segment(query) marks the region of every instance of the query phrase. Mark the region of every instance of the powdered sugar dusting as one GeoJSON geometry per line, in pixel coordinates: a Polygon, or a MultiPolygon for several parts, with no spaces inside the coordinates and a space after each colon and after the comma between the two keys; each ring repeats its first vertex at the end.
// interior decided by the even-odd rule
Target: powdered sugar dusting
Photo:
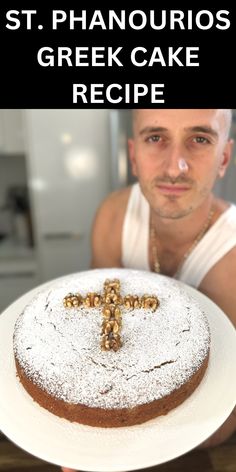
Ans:
{"type": "Polygon", "coordinates": [[[182,385],[200,366],[208,353],[210,339],[208,322],[200,307],[185,291],[178,282],[159,275],[146,272],[124,269],[103,269],[83,272],[65,277],[54,283],[50,288],[39,293],[25,309],[16,322],[14,336],[14,352],[20,364],[31,379],[42,388],[58,398],[68,402],[109,409],[131,407],[161,398],[182,385]],[[122,327],[121,334],[123,345],[117,352],[111,351],[105,352],[100,349],[100,338],[102,317],[101,308],[93,308],[67,309],[63,307],[63,297],[70,292],[80,292],[83,296],[90,291],[102,292],[105,278],[119,278],[121,283],[121,295],[134,294],[140,296],[144,294],[157,295],[161,303],[156,311],[140,309],[130,310],[122,308],[122,327]]]}

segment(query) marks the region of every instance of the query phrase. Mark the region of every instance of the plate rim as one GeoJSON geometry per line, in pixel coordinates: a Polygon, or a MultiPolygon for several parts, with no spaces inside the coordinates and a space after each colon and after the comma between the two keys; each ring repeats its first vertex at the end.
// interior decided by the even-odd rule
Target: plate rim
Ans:
{"type": "MultiPolygon", "coordinates": [[[[170,454],[166,460],[160,459],[160,461],[150,459],[140,463],[140,456],[137,460],[126,465],[122,460],[117,464],[95,464],[88,461],[86,467],[86,462],[82,463],[68,458],[61,458],[56,459],[54,454],[51,455],[37,450],[37,447],[32,449],[24,445],[25,441],[18,437],[9,425],[4,424],[2,428],[0,417],[0,427],[6,436],[19,447],[25,450],[29,453],[47,462],[68,467],[81,469],[85,471],[89,471],[93,470],[98,472],[109,471],[117,472],[123,470],[136,470],[161,464],[178,457],[184,454],[195,447],[209,437],[224,421],[229,416],[235,405],[235,399],[233,403],[225,409],[225,413],[218,418],[218,421],[214,421],[211,427],[211,433],[202,434],[201,441],[193,441],[191,447],[184,448],[180,451],[172,456],[170,454]]],[[[234,326],[228,318],[216,304],[205,295],[198,291],[196,289],[174,279],[174,282],[185,288],[189,295],[193,297],[203,307],[209,322],[211,328],[212,321],[209,317],[208,309],[218,313],[217,320],[221,319],[221,323],[225,330],[233,336],[233,331],[236,340],[236,334],[234,326]]],[[[8,316],[12,316],[14,320],[19,316],[19,310],[14,316],[11,314],[21,306],[25,306],[25,300],[29,300],[38,292],[50,285],[72,275],[76,275],[76,273],[60,277],[39,285],[19,298],[8,307],[0,316],[0,329],[2,323],[3,327],[8,316]]],[[[181,405],[164,417],[159,417],[144,424],[144,432],[150,427],[150,431],[155,429],[155,423],[161,423],[172,416],[176,410],[183,408],[186,402],[190,401],[193,396],[198,394],[199,389],[203,388],[205,382],[201,382],[196,391],[181,405]]],[[[38,410],[38,414],[41,415],[45,412],[25,391],[23,393],[23,387],[19,384],[19,380],[15,377],[16,388],[22,389],[21,394],[28,396],[28,401],[38,410]]],[[[88,427],[84,427],[84,431],[88,434],[87,430],[90,429],[95,433],[97,429],[100,434],[104,434],[103,428],[88,427]]],[[[130,431],[138,430],[143,425],[138,425],[125,428],[130,431]]],[[[106,428],[105,430],[120,430],[124,428],[106,428]]],[[[0,407],[2,399],[2,391],[0,385],[0,407]]],[[[45,418],[49,415],[55,417],[51,413],[47,412],[45,418]]],[[[70,423],[63,419],[59,420],[63,422],[70,423]]],[[[235,398],[236,396],[236,381],[235,383],[235,398]]],[[[83,425],[80,425],[80,430],[82,426],[82,433],[83,435],[83,425]]],[[[173,281],[170,277],[162,276],[169,279],[173,281]]],[[[1,362],[0,364],[0,374],[1,372],[1,362]]],[[[0,331],[0,339],[1,337],[1,329],[0,331]]],[[[235,369],[235,377],[236,375],[236,367],[235,369]]],[[[58,417],[56,419],[58,424],[58,417]]],[[[82,272],[79,272],[80,276],[82,272]]]]}

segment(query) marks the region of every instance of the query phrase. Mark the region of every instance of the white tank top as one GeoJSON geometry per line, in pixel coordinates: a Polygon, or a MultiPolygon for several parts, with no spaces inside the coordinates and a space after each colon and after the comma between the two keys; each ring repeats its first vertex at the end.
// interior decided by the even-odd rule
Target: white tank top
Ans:
{"type": "MultiPolygon", "coordinates": [[[[212,267],[228,252],[236,245],[236,206],[231,205],[218,219],[207,232],[185,261],[178,274],[177,279],[196,288],[198,288],[202,280],[212,267]]],[[[149,228],[150,210],[149,205],[142,193],[139,184],[137,183],[132,186],[124,221],[122,235],[122,265],[125,267],[150,271],[149,260],[149,228]]]]}

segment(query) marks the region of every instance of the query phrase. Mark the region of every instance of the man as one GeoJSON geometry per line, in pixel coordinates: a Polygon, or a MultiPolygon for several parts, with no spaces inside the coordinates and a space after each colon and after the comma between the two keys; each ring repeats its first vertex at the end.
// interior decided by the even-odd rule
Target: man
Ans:
{"type": "MultiPolygon", "coordinates": [[[[133,138],[129,140],[129,152],[132,170],[139,183],[112,193],[103,203],[97,213],[92,231],[93,267],[129,267],[156,271],[176,278],[196,287],[219,305],[236,326],[236,292],[235,288],[236,272],[236,207],[212,195],[212,189],[216,179],[223,177],[229,163],[233,144],[229,137],[231,118],[231,110],[210,109],[191,109],[165,110],[148,109],[133,111],[133,138]]],[[[236,408],[221,428],[201,446],[206,447],[216,445],[228,438],[236,428],[236,408]]]]}

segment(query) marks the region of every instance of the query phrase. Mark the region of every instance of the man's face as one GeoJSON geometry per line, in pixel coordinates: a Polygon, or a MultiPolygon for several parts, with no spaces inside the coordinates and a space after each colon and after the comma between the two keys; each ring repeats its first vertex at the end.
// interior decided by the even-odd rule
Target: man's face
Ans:
{"type": "Polygon", "coordinates": [[[134,137],[129,143],[130,158],[134,175],[138,177],[142,191],[154,212],[165,218],[179,218],[188,214],[202,204],[210,194],[215,181],[217,177],[223,177],[230,158],[232,142],[227,140],[227,118],[225,110],[207,109],[187,109],[155,110],[149,109],[145,110],[136,110],[134,118],[134,137]]]}

